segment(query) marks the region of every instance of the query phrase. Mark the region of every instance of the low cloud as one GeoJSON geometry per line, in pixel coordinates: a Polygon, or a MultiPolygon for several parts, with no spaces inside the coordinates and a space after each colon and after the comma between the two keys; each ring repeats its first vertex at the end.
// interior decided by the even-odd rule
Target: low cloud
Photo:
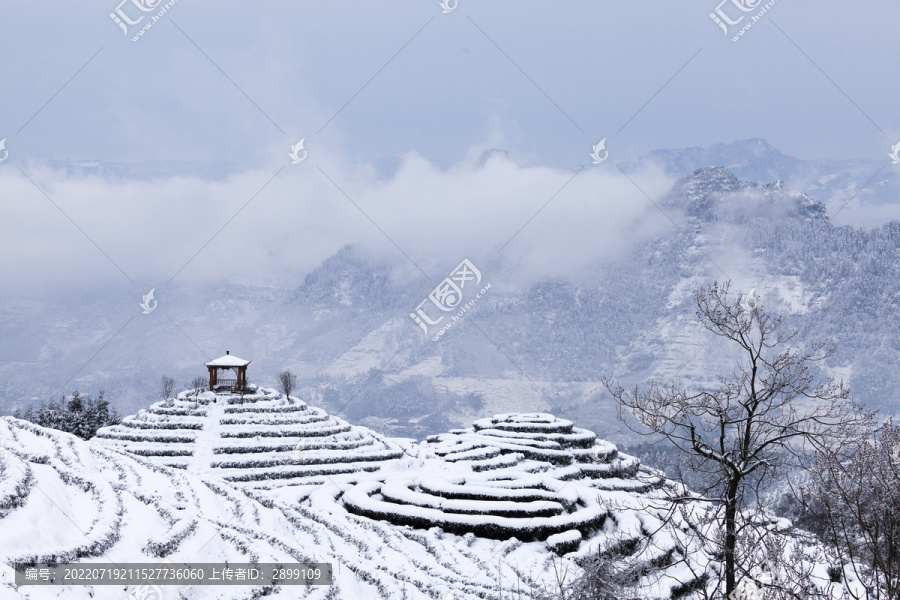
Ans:
{"type": "Polygon", "coordinates": [[[175,275],[175,284],[209,283],[231,279],[296,281],[348,242],[357,244],[374,259],[416,264],[435,277],[464,257],[510,261],[534,276],[561,275],[576,272],[590,262],[614,257],[643,236],[668,225],[644,194],[655,200],[671,187],[672,180],[653,168],[625,177],[610,163],[575,171],[519,164],[504,153],[474,147],[463,161],[444,170],[413,152],[405,155],[393,176],[383,179],[371,165],[351,165],[341,157],[314,154],[300,165],[281,165],[235,173],[219,181],[183,176],[147,179],[117,179],[36,164],[20,169],[6,168],[0,173],[3,219],[0,223],[0,249],[7,258],[0,267],[7,295],[41,293],[60,288],[85,290],[106,285],[129,285],[126,275],[142,287],[164,284],[175,275]]]}

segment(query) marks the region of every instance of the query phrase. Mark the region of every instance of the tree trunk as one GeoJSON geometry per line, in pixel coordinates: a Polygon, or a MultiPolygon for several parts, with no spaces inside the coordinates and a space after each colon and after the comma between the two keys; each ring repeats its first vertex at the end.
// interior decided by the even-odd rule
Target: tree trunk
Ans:
{"type": "Polygon", "coordinates": [[[736,546],[737,514],[737,494],[739,483],[739,479],[732,479],[728,485],[725,502],[725,557],[726,597],[729,597],[736,588],[736,563],[735,550],[736,546]]]}

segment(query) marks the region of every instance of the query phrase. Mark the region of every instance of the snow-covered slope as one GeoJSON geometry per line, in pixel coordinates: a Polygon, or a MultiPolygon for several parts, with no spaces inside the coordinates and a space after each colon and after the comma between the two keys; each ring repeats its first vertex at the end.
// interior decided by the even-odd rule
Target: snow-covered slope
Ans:
{"type": "MultiPolygon", "coordinates": [[[[9,417],[0,422],[0,435],[6,448],[0,476],[0,521],[3,598],[119,598],[120,588],[14,588],[9,563],[16,561],[188,561],[288,560],[333,562],[336,583],[333,589],[272,589],[273,598],[442,598],[452,590],[456,598],[497,598],[515,589],[536,591],[551,584],[550,560],[565,552],[589,553],[624,536],[641,537],[640,495],[616,489],[651,490],[664,482],[649,470],[637,471],[637,460],[617,456],[614,446],[549,415],[505,415],[418,445],[408,440],[385,440],[335,419],[293,398],[291,402],[264,388],[239,405],[239,396],[202,394],[196,408],[186,394],[131,417],[89,443],[9,417]],[[275,459],[290,477],[280,475],[268,490],[252,490],[244,474],[261,473],[265,482],[273,467],[217,466],[220,448],[247,450],[237,454],[256,461],[275,459]],[[335,456],[358,469],[328,472],[335,456]],[[306,464],[296,468],[285,463],[297,459],[306,464]],[[301,451],[286,450],[301,439],[301,451]],[[379,458],[370,446],[387,449],[379,458]],[[216,475],[239,480],[241,488],[216,475]],[[286,445],[271,447],[282,438],[286,445]]],[[[246,589],[226,587],[185,591],[185,598],[248,597],[246,589]]],[[[660,548],[672,543],[657,535],[660,548]]]]}
{"type": "Polygon", "coordinates": [[[128,592],[117,586],[75,587],[15,587],[11,565],[15,562],[237,562],[313,561],[333,563],[333,587],[206,587],[167,589],[165,598],[339,598],[344,600],[538,597],[555,586],[560,567],[577,576],[577,559],[601,553],[637,561],[636,573],[646,598],[670,598],[691,586],[710,565],[710,557],[693,541],[684,522],[665,523],[660,496],[671,484],[658,473],[570,422],[544,413],[502,414],[424,441],[382,438],[269,389],[247,396],[205,393],[195,401],[186,393],[131,417],[89,442],[9,417],[0,420],[0,599],[121,599],[128,592]],[[234,453],[242,464],[218,464],[234,453]]]}
{"type": "MultiPolygon", "coordinates": [[[[0,468],[0,598],[123,598],[125,594],[120,586],[16,588],[10,565],[15,562],[144,562],[157,565],[164,556],[173,561],[190,560],[201,562],[239,561],[251,556],[263,561],[310,561],[329,560],[333,553],[317,542],[315,526],[299,527],[291,522],[295,513],[260,504],[245,493],[216,480],[155,465],[145,459],[15,419],[0,419],[0,437],[5,445],[0,468]]],[[[228,589],[226,597],[247,597],[251,590],[245,587],[228,589]]],[[[320,588],[307,596],[325,598],[328,590],[320,588]]],[[[198,592],[185,598],[210,597],[198,592]]]]}

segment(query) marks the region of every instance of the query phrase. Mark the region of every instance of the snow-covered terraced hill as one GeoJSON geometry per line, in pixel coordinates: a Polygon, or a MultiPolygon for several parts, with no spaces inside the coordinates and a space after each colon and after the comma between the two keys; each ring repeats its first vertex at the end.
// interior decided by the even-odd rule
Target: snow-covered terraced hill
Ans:
{"type": "Polygon", "coordinates": [[[269,487],[301,482],[322,481],[322,477],[379,470],[384,463],[401,457],[403,453],[398,445],[365,428],[357,427],[294,398],[287,398],[273,389],[259,388],[253,393],[241,395],[204,392],[197,396],[185,391],[166,402],[159,402],[133,416],[126,417],[121,424],[101,429],[95,439],[100,443],[125,449],[158,464],[216,476],[251,487],[269,487]]]}
{"type": "MultiPolygon", "coordinates": [[[[119,586],[15,587],[13,562],[52,561],[71,563],[145,562],[152,566],[165,559],[175,562],[317,561],[333,563],[334,587],[164,587],[164,598],[235,600],[259,597],[358,600],[405,598],[412,600],[445,598],[451,591],[455,598],[502,598],[520,589],[535,592],[551,582],[550,553],[544,544],[501,544],[496,541],[448,534],[434,527],[425,530],[400,527],[351,514],[343,508],[340,496],[354,484],[326,478],[326,484],[308,487],[303,500],[274,498],[234,486],[222,479],[160,465],[145,457],[11,418],[0,418],[0,598],[7,600],[58,598],[81,600],[125,600],[128,591],[119,586]]],[[[401,461],[389,461],[396,471],[385,471],[380,478],[412,468],[414,458],[407,456],[401,461]]],[[[358,478],[375,477],[374,473],[360,472],[358,478]]]]}
{"type": "Polygon", "coordinates": [[[656,472],[569,422],[546,414],[500,415],[420,443],[383,438],[268,389],[249,396],[201,394],[196,403],[186,394],[130,417],[89,442],[9,417],[0,422],[0,599],[123,600],[129,591],[117,586],[75,587],[15,587],[11,564],[17,561],[80,563],[113,562],[189,562],[312,561],[333,563],[334,587],[224,587],[166,588],[164,598],[192,600],[271,597],[348,600],[541,597],[555,586],[560,567],[578,574],[578,560],[601,553],[631,561],[644,598],[682,597],[714,563],[696,543],[685,523],[666,524],[661,494],[671,485],[656,472]]]}
{"type": "Polygon", "coordinates": [[[598,439],[593,432],[575,427],[572,422],[546,413],[527,413],[523,414],[502,414],[476,421],[472,428],[454,430],[449,433],[435,435],[428,438],[436,453],[447,461],[468,464],[475,472],[514,466],[524,459],[547,462],[557,466],[568,465],[569,469],[558,469],[558,475],[564,479],[583,477],[600,479],[590,484],[594,487],[611,490],[647,491],[652,488],[662,486],[664,481],[657,471],[641,466],[639,459],[619,453],[616,447],[608,441],[598,439]]]}
{"type": "Polygon", "coordinates": [[[618,453],[614,445],[596,438],[592,432],[574,427],[573,422],[542,413],[524,414],[503,414],[475,422],[471,428],[428,437],[428,447],[457,473],[425,474],[361,483],[343,497],[345,504],[351,512],[401,525],[424,527],[436,525],[447,531],[496,539],[545,540],[553,548],[574,549],[593,532],[602,529],[609,514],[597,489],[643,493],[665,485],[660,474],[641,466],[638,459],[618,453]]]}

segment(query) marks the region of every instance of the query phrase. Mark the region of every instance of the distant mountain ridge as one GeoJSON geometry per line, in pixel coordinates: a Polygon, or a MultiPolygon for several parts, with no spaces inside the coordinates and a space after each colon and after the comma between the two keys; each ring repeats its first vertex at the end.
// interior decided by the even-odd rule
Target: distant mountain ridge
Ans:
{"type": "MultiPolygon", "coordinates": [[[[737,295],[754,290],[766,308],[785,315],[788,323],[801,331],[800,342],[823,337],[839,349],[825,371],[849,381],[860,401],[894,414],[900,387],[900,374],[893,368],[900,345],[900,223],[892,222],[870,229],[834,225],[827,200],[790,186],[787,179],[758,183],[721,166],[697,164],[718,158],[745,173],[766,167],[781,174],[805,170],[804,162],[787,157],[758,139],[700,149],[658,152],[675,169],[689,169],[656,204],[666,215],[667,229],[627,248],[615,259],[599,260],[575,275],[533,278],[501,259],[478,263],[492,283],[492,290],[440,342],[430,342],[409,315],[435,286],[402,259],[396,265],[373,260],[356,247],[346,246],[292,286],[270,287],[228,284],[209,289],[173,288],[157,312],[132,322],[123,333],[113,335],[135,308],[132,296],[102,297],[76,309],[50,301],[0,314],[0,326],[19,351],[0,366],[0,393],[7,411],[35,396],[44,399],[77,373],[67,388],[92,392],[101,386],[124,413],[148,403],[145,392],[163,372],[188,382],[213,352],[221,352],[224,339],[234,352],[254,360],[249,373],[252,382],[268,383],[285,367],[300,373],[303,386],[326,395],[326,408],[335,412],[349,399],[379,403],[359,390],[374,379],[368,370],[376,368],[386,383],[378,392],[388,395],[391,383],[417,377],[443,394],[481,394],[482,408],[460,404],[408,406],[394,421],[373,410],[382,434],[399,435],[417,422],[462,424],[476,418],[517,409],[552,412],[578,420],[604,436],[630,441],[613,416],[615,408],[598,382],[604,374],[626,381],[673,380],[700,387],[731,361],[695,324],[690,292],[713,279],[733,279],[737,295]],[[106,340],[105,350],[87,361],[106,340]]],[[[354,416],[363,419],[367,404],[354,404],[354,416]]]]}
{"type": "Polygon", "coordinates": [[[828,221],[827,210],[823,203],[808,195],[788,189],[784,181],[780,180],[765,184],[741,180],[725,167],[706,167],[697,169],[677,182],[667,196],[667,205],[682,208],[687,216],[694,217],[707,222],[721,219],[719,203],[727,199],[738,201],[742,199],[733,197],[741,192],[761,195],[766,209],[780,208],[795,217],[828,221]]]}
{"type": "Polygon", "coordinates": [[[855,202],[870,205],[894,204],[900,201],[900,175],[895,169],[885,168],[889,161],[857,160],[805,160],[786,155],[760,137],[728,143],[720,143],[705,147],[692,147],[680,149],[655,150],[636,160],[624,162],[621,166],[628,171],[652,164],[662,167],[665,172],[676,177],[686,176],[698,169],[717,166],[726,169],[741,180],[762,183],[782,180],[789,187],[809,195],[826,205],[832,214],[837,213],[844,203],[855,197],[855,202]]]}

